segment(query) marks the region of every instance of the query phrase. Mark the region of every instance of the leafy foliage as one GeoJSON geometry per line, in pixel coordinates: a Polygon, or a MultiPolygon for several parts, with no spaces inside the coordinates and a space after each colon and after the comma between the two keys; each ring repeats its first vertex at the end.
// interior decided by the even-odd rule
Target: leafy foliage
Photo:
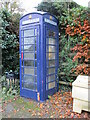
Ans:
{"type": "Polygon", "coordinates": [[[73,38],[68,36],[67,34],[66,36],[66,28],[69,23],[71,24],[74,18],[73,19],[73,14],[76,8],[80,7],[80,6],[73,2],[60,2],[54,1],[56,2],[43,2],[38,5],[37,10],[45,11],[50,13],[56,16],[56,17],[59,21],[59,31],[60,35],[59,44],[59,63],[60,67],[59,68],[59,75],[60,79],[63,79],[61,80],[72,82],[74,80],[72,76],[71,75],[72,71],[71,71],[73,67],[74,69],[77,64],[77,62],[73,63],[72,58],[73,60],[74,55],[72,54],[71,56],[71,51],[70,49],[77,43],[77,39],[79,38],[75,38],[73,41],[73,38]],[[63,73],[65,74],[62,74],[63,73]]]}
{"type": "Polygon", "coordinates": [[[77,75],[80,74],[82,74],[89,75],[89,73],[90,69],[88,65],[89,63],[90,57],[89,53],[90,53],[89,47],[90,49],[90,35],[89,30],[90,32],[90,26],[89,19],[88,19],[90,14],[88,10],[89,9],[82,8],[80,9],[76,9],[81,12],[79,12],[79,13],[74,15],[74,18],[76,18],[76,19],[72,19],[72,24],[68,25],[66,31],[67,34],[73,38],[78,38],[77,42],[78,42],[71,50],[74,52],[76,52],[76,54],[73,58],[73,61],[77,61],[78,63],[78,64],[74,69],[73,67],[72,72],[74,72],[74,70],[77,75]]]}
{"type": "Polygon", "coordinates": [[[53,16],[57,16],[56,17],[59,21],[59,30],[60,34],[64,34],[65,33],[65,29],[67,24],[68,19],[67,14],[68,16],[68,5],[70,10],[71,9],[74,7],[78,7],[80,5],[78,5],[74,2],[69,2],[71,3],[67,2],[62,2],[62,0],[58,0],[58,3],[57,0],[53,1],[55,2],[49,2],[51,1],[47,0],[47,2],[42,2],[38,5],[37,10],[46,12],[50,12],[48,13],[55,15],[53,16]]]}
{"type": "Polygon", "coordinates": [[[19,71],[19,30],[17,29],[19,29],[18,25],[19,27],[19,22],[20,14],[16,14],[18,15],[17,19],[13,19],[12,20],[13,16],[7,9],[2,9],[0,13],[2,20],[2,58],[3,70],[3,74],[5,70],[6,71],[12,70],[15,71],[19,71]]]}
{"type": "Polygon", "coordinates": [[[19,72],[19,21],[21,16],[24,9],[22,9],[20,5],[21,4],[20,2],[22,1],[18,0],[12,0],[14,1],[10,0],[6,1],[1,0],[0,16],[1,20],[0,18],[1,23],[0,21],[2,28],[2,30],[0,35],[1,37],[0,36],[0,41],[2,44],[2,59],[3,69],[2,73],[3,73],[6,71],[10,72],[8,71],[13,70],[13,72],[16,71],[14,72],[19,72]]]}
{"type": "MultiPolygon", "coordinates": [[[[3,8],[0,8],[1,12],[0,10],[0,18],[1,28],[2,28],[0,32],[0,44],[2,44],[2,73],[4,76],[5,71],[9,72],[11,70],[15,73],[19,73],[19,22],[21,15],[21,11],[23,11],[20,7],[18,3],[20,2],[16,0],[14,0],[10,2],[6,1],[0,1],[2,2],[2,6],[1,7],[3,8]]],[[[20,87],[19,84],[19,80],[15,80],[17,81],[16,84],[15,84],[12,79],[10,83],[10,81],[6,79],[7,78],[3,76],[1,79],[0,78],[0,82],[2,86],[2,94],[4,99],[8,99],[6,98],[11,97],[18,94],[19,92],[20,87]],[[8,83],[9,81],[10,85],[8,83]]]]}

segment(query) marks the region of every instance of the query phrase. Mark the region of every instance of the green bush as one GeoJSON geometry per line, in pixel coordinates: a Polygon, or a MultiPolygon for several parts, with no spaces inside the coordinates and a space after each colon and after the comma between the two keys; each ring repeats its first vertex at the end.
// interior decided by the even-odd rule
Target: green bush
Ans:
{"type": "Polygon", "coordinates": [[[19,72],[19,19],[20,15],[18,18],[18,22],[15,22],[15,19],[13,22],[12,16],[13,18],[13,14],[12,14],[6,9],[1,9],[0,14],[0,15],[2,19],[2,35],[1,39],[2,43],[2,65],[3,65],[2,69],[2,73],[6,72],[4,71],[9,71],[11,70],[19,72]]]}

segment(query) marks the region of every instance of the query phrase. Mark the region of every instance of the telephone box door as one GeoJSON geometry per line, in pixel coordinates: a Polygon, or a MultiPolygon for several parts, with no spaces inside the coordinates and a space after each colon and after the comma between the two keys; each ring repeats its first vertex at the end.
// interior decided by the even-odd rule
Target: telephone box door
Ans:
{"type": "Polygon", "coordinates": [[[39,68],[38,67],[39,59],[38,61],[39,48],[38,43],[39,45],[39,26],[33,26],[35,27],[31,27],[25,28],[20,31],[21,35],[19,36],[21,36],[20,40],[21,38],[20,42],[21,40],[20,45],[21,45],[20,49],[21,47],[20,54],[21,55],[20,62],[20,92],[21,96],[29,97],[35,99],[35,100],[39,99],[37,95],[38,92],[39,94],[39,89],[41,89],[37,86],[39,86],[38,78],[39,80],[38,71],[39,68]]]}

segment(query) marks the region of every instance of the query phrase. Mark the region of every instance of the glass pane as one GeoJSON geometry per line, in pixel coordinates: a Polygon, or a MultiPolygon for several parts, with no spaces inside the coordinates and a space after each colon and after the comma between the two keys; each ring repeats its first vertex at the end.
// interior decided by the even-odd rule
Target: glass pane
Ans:
{"type": "Polygon", "coordinates": [[[55,39],[53,38],[49,38],[49,44],[54,44],[55,46],[55,39]]]}
{"type": "Polygon", "coordinates": [[[49,67],[54,66],[55,66],[55,60],[49,60],[49,67]]]}
{"type": "Polygon", "coordinates": [[[35,68],[35,75],[37,75],[37,68],[35,68]]]}
{"type": "Polygon", "coordinates": [[[24,74],[33,75],[34,75],[34,68],[24,68],[24,74]]]}
{"type": "Polygon", "coordinates": [[[48,53],[48,59],[55,59],[55,53],[48,53]]]}
{"type": "Polygon", "coordinates": [[[37,48],[35,43],[35,51],[37,51],[37,48]]]}
{"type": "Polygon", "coordinates": [[[48,52],[55,52],[55,46],[53,46],[49,45],[48,48],[48,52]]]}
{"type": "Polygon", "coordinates": [[[23,38],[21,38],[21,45],[23,45],[23,38]]]}
{"type": "Polygon", "coordinates": [[[48,83],[48,89],[54,88],[55,86],[55,82],[50,82],[52,83],[48,83]]]}
{"type": "Polygon", "coordinates": [[[35,38],[35,45],[36,43],[36,36],[35,38]]]}
{"type": "Polygon", "coordinates": [[[48,77],[46,77],[46,83],[48,83],[48,77]]]}
{"type": "Polygon", "coordinates": [[[48,55],[50,54],[46,53],[46,58],[48,61],[48,55]]]}
{"type": "Polygon", "coordinates": [[[37,52],[35,52],[35,59],[37,59],[37,52]]]}
{"type": "Polygon", "coordinates": [[[21,68],[21,73],[23,76],[23,68],[21,68]]]}
{"type": "Polygon", "coordinates": [[[49,45],[47,45],[46,50],[48,52],[55,52],[55,46],[49,45]]]}
{"type": "Polygon", "coordinates": [[[24,87],[23,80],[22,82],[22,89],[24,87]]]}
{"type": "Polygon", "coordinates": [[[24,66],[34,66],[34,61],[28,60],[29,61],[24,60],[24,66]]]}
{"type": "Polygon", "coordinates": [[[55,80],[55,75],[50,75],[52,76],[48,76],[48,82],[51,82],[49,81],[55,80]]]}
{"type": "Polygon", "coordinates": [[[35,76],[35,81],[37,84],[37,76],[35,76]]]}
{"type": "Polygon", "coordinates": [[[24,53],[24,59],[34,59],[34,53],[24,53]]]}
{"type": "Polygon", "coordinates": [[[34,88],[37,92],[37,84],[34,84],[34,85],[35,88],[34,88]]]}
{"type": "Polygon", "coordinates": [[[34,90],[34,84],[28,83],[24,83],[24,88],[25,88],[29,89],[34,90]]]}
{"type": "Polygon", "coordinates": [[[29,29],[31,30],[25,30],[24,33],[24,37],[33,36],[34,36],[34,29],[29,29]]]}
{"type": "Polygon", "coordinates": [[[35,29],[35,37],[37,34],[37,29],[35,29]]]}
{"type": "Polygon", "coordinates": [[[47,74],[51,74],[55,73],[55,68],[50,68],[48,69],[49,73],[47,74]]]}
{"type": "Polygon", "coordinates": [[[35,67],[37,67],[37,61],[35,61],[35,67]]]}
{"type": "Polygon", "coordinates": [[[23,46],[21,46],[21,51],[23,51],[23,46]]]}
{"type": "Polygon", "coordinates": [[[34,82],[34,76],[29,76],[25,75],[24,78],[24,82],[31,83],[29,82],[34,82]]]}
{"type": "Polygon", "coordinates": [[[23,37],[23,31],[21,31],[21,37],[23,37]]]}
{"type": "Polygon", "coordinates": [[[48,90],[48,84],[46,84],[46,90],[48,90]]]}
{"type": "Polygon", "coordinates": [[[21,61],[21,66],[23,66],[23,61],[21,61]]]}
{"type": "Polygon", "coordinates": [[[50,30],[48,32],[49,37],[50,36],[55,37],[55,32],[50,30]]]}
{"type": "Polygon", "coordinates": [[[22,73],[21,77],[23,82],[24,75],[22,73]]]}
{"type": "Polygon", "coordinates": [[[24,38],[24,44],[34,44],[34,37],[30,37],[32,38],[24,38]]]}
{"type": "Polygon", "coordinates": [[[24,46],[24,51],[34,51],[34,45],[26,45],[28,46],[24,46]]]}
{"type": "Polygon", "coordinates": [[[47,44],[46,48],[46,52],[50,51],[49,50],[49,46],[47,44]]]}

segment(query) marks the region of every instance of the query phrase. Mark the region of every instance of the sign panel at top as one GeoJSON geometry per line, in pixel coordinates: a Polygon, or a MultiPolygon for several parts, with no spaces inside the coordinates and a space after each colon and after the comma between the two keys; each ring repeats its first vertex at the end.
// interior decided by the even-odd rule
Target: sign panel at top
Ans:
{"type": "Polygon", "coordinates": [[[46,18],[43,20],[47,23],[57,26],[57,23],[49,19],[46,18]]]}
{"type": "Polygon", "coordinates": [[[36,19],[31,19],[23,21],[22,20],[22,25],[33,23],[36,23],[40,21],[39,18],[34,18],[36,19]]]}

